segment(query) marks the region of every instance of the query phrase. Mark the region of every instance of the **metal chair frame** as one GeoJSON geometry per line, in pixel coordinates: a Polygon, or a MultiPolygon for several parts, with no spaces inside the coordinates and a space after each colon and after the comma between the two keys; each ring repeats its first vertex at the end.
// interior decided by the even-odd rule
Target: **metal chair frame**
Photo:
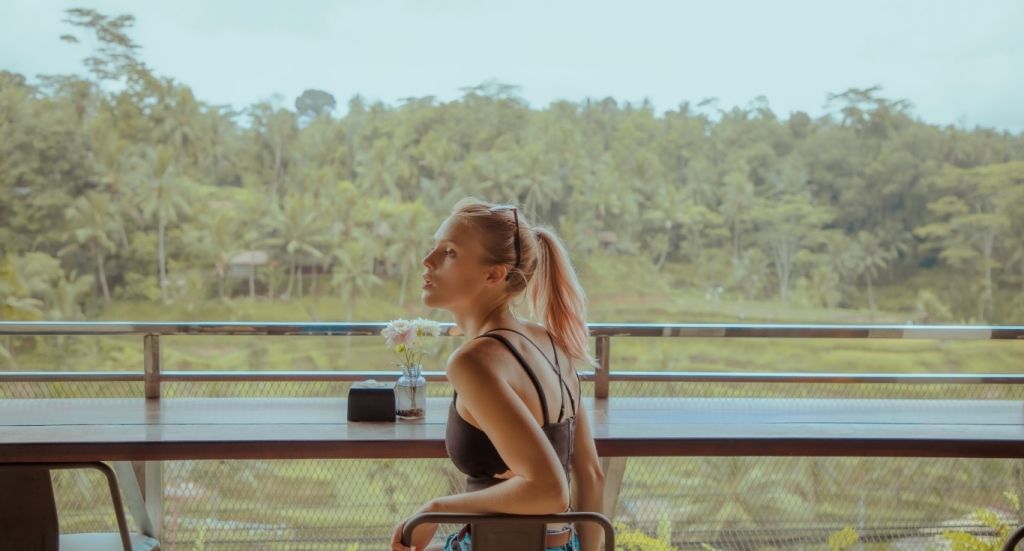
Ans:
{"type": "Polygon", "coordinates": [[[605,551],[614,551],[614,529],[608,518],[601,514],[592,512],[572,512],[546,515],[469,514],[471,513],[423,513],[410,518],[403,530],[402,541],[405,546],[411,541],[413,529],[423,523],[470,524],[472,536],[471,551],[542,551],[546,549],[547,523],[570,523],[593,522],[604,528],[605,537],[604,546],[605,551]]]}

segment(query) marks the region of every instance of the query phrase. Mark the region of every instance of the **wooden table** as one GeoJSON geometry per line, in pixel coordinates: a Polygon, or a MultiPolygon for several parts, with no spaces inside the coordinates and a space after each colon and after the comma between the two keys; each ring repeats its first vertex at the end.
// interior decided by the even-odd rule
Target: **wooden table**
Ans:
{"type": "MultiPolygon", "coordinates": [[[[426,420],[391,423],[347,423],[345,398],[190,398],[152,400],[130,399],[0,399],[0,462],[114,461],[129,510],[144,534],[160,539],[164,527],[162,461],[192,459],[419,458],[445,458],[444,436],[449,398],[428,399],[426,420]]],[[[628,456],[854,456],[1024,458],[1024,401],[903,400],[618,398],[586,399],[605,476],[605,511],[614,511],[628,456]]]]}
{"type": "MultiPolygon", "coordinates": [[[[191,459],[405,458],[445,458],[444,438],[449,398],[429,399],[426,420],[394,423],[347,423],[344,398],[193,398],[148,400],[140,399],[42,399],[0,400],[0,462],[90,461],[95,460],[153,461],[191,459]]],[[[590,410],[599,453],[603,457],[654,456],[862,456],[1024,458],[1024,403],[1017,401],[919,400],[612,398],[583,401],[590,410]]]]}

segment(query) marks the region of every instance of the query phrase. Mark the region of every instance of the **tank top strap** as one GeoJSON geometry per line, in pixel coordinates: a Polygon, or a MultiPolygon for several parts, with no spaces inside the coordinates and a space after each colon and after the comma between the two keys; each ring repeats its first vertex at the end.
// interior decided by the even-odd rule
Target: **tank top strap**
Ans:
{"type": "MultiPolygon", "coordinates": [[[[554,357],[554,362],[551,361],[540,347],[528,336],[521,332],[515,329],[499,327],[491,330],[488,333],[495,331],[509,331],[517,334],[521,336],[537,349],[540,354],[552,367],[558,376],[560,387],[560,394],[561,402],[558,423],[565,419],[565,394],[569,395],[572,414],[575,415],[577,409],[571,391],[562,376],[560,364],[558,358],[557,346],[550,331],[545,330],[551,344],[554,357]]],[[[579,377],[577,372],[577,378],[579,377]]]]}
{"type": "Polygon", "coordinates": [[[550,418],[545,394],[538,378],[526,360],[518,350],[504,337],[500,335],[489,332],[481,335],[476,338],[491,338],[498,341],[504,345],[513,355],[526,372],[534,386],[539,396],[541,403],[544,420],[544,426],[550,425],[550,418]]]}
{"type": "Polygon", "coordinates": [[[556,370],[559,378],[561,399],[561,411],[559,421],[564,420],[565,402],[565,396],[567,393],[570,404],[570,410],[574,416],[577,410],[575,401],[572,396],[571,390],[563,378],[560,365],[558,358],[557,347],[553,337],[550,332],[547,332],[554,356],[556,370]]]}

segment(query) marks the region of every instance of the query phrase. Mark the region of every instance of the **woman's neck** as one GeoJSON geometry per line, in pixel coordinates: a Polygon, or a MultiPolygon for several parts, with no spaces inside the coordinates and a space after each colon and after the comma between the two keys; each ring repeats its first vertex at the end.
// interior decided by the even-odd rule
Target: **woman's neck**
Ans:
{"type": "Polygon", "coordinates": [[[488,331],[501,327],[508,327],[519,323],[518,319],[511,311],[507,301],[502,301],[483,309],[479,308],[460,312],[453,312],[454,321],[466,337],[471,340],[488,331]]]}

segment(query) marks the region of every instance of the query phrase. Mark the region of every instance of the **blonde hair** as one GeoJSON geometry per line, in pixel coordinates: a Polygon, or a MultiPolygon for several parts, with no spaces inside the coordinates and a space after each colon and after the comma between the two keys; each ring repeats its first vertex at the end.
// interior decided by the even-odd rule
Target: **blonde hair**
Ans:
{"type": "Polygon", "coordinates": [[[452,208],[453,222],[473,228],[483,245],[485,264],[505,265],[508,270],[507,284],[510,297],[518,296],[525,291],[530,314],[549,330],[557,344],[572,358],[596,366],[596,362],[589,352],[589,331],[586,324],[586,298],[564,245],[555,232],[548,227],[531,225],[515,206],[497,205],[473,198],[464,198],[452,208]]]}

